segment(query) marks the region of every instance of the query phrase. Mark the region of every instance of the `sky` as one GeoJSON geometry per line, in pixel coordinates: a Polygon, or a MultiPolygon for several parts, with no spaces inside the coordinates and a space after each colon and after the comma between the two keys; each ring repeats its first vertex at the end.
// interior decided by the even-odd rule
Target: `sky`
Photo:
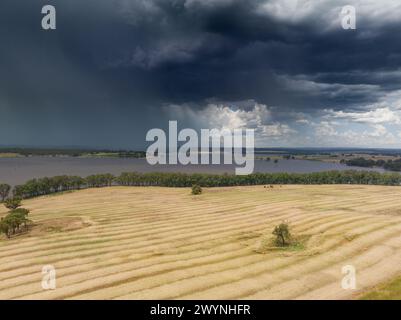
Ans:
{"type": "Polygon", "coordinates": [[[401,148],[401,2],[397,0],[145,0],[2,0],[0,6],[0,146],[75,146],[138,149],[146,147],[145,135],[151,128],[168,128],[168,120],[177,120],[179,128],[255,129],[257,147],[372,147],[401,148]],[[56,7],[56,30],[42,30],[42,6],[48,4],[56,7]],[[355,6],[357,29],[344,29],[342,8],[347,5],[355,6]]]}

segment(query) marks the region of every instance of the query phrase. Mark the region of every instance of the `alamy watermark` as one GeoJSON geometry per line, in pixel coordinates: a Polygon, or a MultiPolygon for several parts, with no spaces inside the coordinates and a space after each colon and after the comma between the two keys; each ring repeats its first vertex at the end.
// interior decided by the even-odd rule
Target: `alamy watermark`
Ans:
{"type": "Polygon", "coordinates": [[[42,280],[41,285],[43,290],[55,290],[56,288],[56,270],[54,266],[50,265],[46,265],[42,267],[42,280]]]}
{"type": "Polygon", "coordinates": [[[341,283],[341,287],[345,290],[355,290],[356,288],[356,270],[354,266],[352,265],[346,265],[342,267],[342,274],[344,274],[344,276],[342,279],[341,283]]]}
{"type": "Polygon", "coordinates": [[[42,29],[47,30],[55,30],[56,28],[56,10],[54,6],[50,5],[46,5],[42,7],[41,13],[44,14],[43,19],[42,17],[41,23],[42,29]]]}
{"type": "Polygon", "coordinates": [[[341,13],[342,17],[341,22],[342,28],[345,30],[350,30],[348,29],[355,30],[356,28],[356,9],[355,7],[351,5],[348,5],[343,7],[341,13]]]}
{"type": "Polygon", "coordinates": [[[200,164],[204,165],[213,164],[225,164],[227,165],[236,164],[235,173],[238,175],[244,175],[251,174],[254,169],[254,129],[224,129],[220,130],[216,129],[200,129],[201,133],[200,138],[195,130],[186,128],[178,132],[177,121],[169,121],[169,125],[168,136],[163,129],[156,128],[149,130],[146,136],[146,141],[155,142],[149,146],[146,153],[147,162],[152,165],[159,164],[179,164],[183,165],[194,164],[200,164]]]}

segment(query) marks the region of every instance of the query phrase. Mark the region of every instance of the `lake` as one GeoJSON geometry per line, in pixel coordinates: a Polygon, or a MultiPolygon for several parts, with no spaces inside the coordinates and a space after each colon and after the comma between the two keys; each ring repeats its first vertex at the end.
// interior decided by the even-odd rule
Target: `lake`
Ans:
{"type": "MultiPolygon", "coordinates": [[[[123,172],[130,172],[134,171],[141,172],[170,172],[201,173],[234,173],[235,165],[158,165],[152,166],[147,163],[146,159],[124,158],[84,158],[62,157],[22,157],[20,158],[0,158],[0,183],[6,183],[14,185],[23,183],[32,178],[49,177],[59,175],[78,175],[84,177],[92,174],[105,173],[110,173],[117,175],[123,172]]],[[[372,170],[382,172],[385,170],[378,168],[371,168],[349,167],[345,165],[337,163],[329,163],[317,161],[299,160],[286,160],[282,159],[277,164],[272,161],[255,160],[255,168],[254,172],[259,172],[263,173],[272,172],[304,173],[335,170],[372,170]]]]}

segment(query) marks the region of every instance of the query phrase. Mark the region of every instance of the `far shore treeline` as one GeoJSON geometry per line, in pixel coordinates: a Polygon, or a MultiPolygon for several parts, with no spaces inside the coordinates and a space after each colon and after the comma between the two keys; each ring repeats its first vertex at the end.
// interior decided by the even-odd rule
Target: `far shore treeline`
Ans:
{"type": "Polygon", "coordinates": [[[347,160],[342,159],[339,163],[344,163],[349,166],[367,167],[368,168],[377,167],[381,167],[387,170],[394,171],[401,171],[401,159],[397,159],[393,160],[392,159],[388,160],[387,161],[382,159],[376,160],[370,159],[366,159],[362,157],[359,157],[359,158],[347,160]]]}
{"type": "Polygon", "coordinates": [[[381,173],[369,171],[358,171],[351,170],[347,171],[334,171],[310,173],[256,173],[242,176],[238,175],[226,174],[218,175],[212,174],[159,173],[123,173],[117,177],[110,174],[102,174],[92,175],[85,178],[77,176],[67,176],[67,175],[34,179],[28,181],[24,184],[15,186],[12,190],[8,184],[0,184],[0,200],[4,200],[9,196],[25,199],[54,193],[87,188],[91,188],[111,186],[150,186],[173,187],[190,187],[194,185],[205,187],[242,186],[274,184],[360,184],[401,186],[401,174],[397,173],[381,173]]]}
{"type": "Polygon", "coordinates": [[[146,152],[142,151],[122,150],[96,149],[83,149],[65,148],[67,149],[53,148],[8,148],[0,147],[0,156],[3,154],[10,154],[14,156],[31,157],[35,156],[52,157],[108,157],[131,158],[143,158],[146,156],[146,152]]]}

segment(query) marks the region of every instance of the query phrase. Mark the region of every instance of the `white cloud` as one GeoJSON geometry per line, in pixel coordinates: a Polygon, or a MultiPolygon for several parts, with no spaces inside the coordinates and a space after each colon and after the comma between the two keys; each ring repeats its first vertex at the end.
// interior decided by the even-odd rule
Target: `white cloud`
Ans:
{"type": "Polygon", "coordinates": [[[334,127],[333,124],[327,121],[323,121],[316,125],[315,123],[315,134],[319,137],[327,137],[338,136],[338,133],[334,127]]]}
{"type": "Polygon", "coordinates": [[[254,103],[256,104],[251,109],[247,110],[235,107],[230,107],[224,104],[216,104],[210,103],[204,108],[195,107],[190,105],[169,105],[166,109],[170,116],[177,118],[187,123],[188,121],[200,128],[230,129],[231,130],[239,128],[256,128],[261,127],[268,122],[271,116],[271,112],[266,105],[254,103]]]}
{"type": "Polygon", "coordinates": [[[347,112],[341,111],[325,110],[329,113],[325,117],[340,119],[360,123],[367,123],[376,124],[389,123],[400,124],[401,120],[399,112],[396,112],[387,107],[382,107],[384,108],[379,108],[372,110],[364,112],[347,112]]]}
{"type": "Polygon", "coordinates": [[[270,108],[265,105],[247,101],[250,103],[209,103],[203,108],[189,104],[175,105],[168,105],[165,109],[171,120],[178,120],[181,126],[188,126],[194,129],[209,128],[224,129],[251,128],[255,129],[255,144],[260,147],[273,146],[327,146],[339,147],[343,146],[356,147],[396,147],[401,145],[401,131],[397,130],[401,120],[397,110],[392,110],[387,107],[381,107],[362,112],[352,112],[325,110],[324,116],[312,118],[308,115],[301,112],[293,112],[285,115],[276,108],[270,108]]]}
{"type": "Polygon", "coordinates": [[[296,130],[290,128],[287,124],[275,123],[274,124],[262,126],[261,129],[261,135],[264,137],[281,137],[286,136],[290,134],[296,133],[296,130]]]}
{"type": "Polygon", "coordinates": [[[254,129],[256,143],[261,146],[269,145],[272,139],[276,140],[281,139],[287,139],[297,131],[285,123],[281,123],[277,121],[273,121],[271,109],[263,104],[255,103],[253,107],[244,109],[237,106],[229,106],[225,104],[215,104],[211,103],[202,109],[198,109],[193,106],[187,105],[168,105],[165,110],[169,113],[170,119],[176,119],[180,122],[187,124],[191,124],[195,129],[206,128],[215,128],[220,130],[225,129],[254,129]]]}
{"type": "Polygon", "coordinates": [[[301,124],[310,124],[310,121],[306,119],[298,119],[294,122],[301,124]]]}
{"type": "Polygon", "coordinates": [[[355,147],[394,147],[400,144],[399,142],[392,132],[389,131],[388,128],[381,124],[370,124],[361,126],[363,129],[350,126],[345,126],[344,123],[338,122],[321,121],[321,122],[313,124],[314,130],[313,134],[315,138],[313,140],[316,146],[335,146],[342,147],[346,146],[355,147]]]}
{"type": "Polygon", "coordinates": [[[356,8],[357,22],[357,29],[359,22],[368,23],[373,27],[379,27],[382,25],[394,22],[399,23],[399,13],[401,9],[401,3],[397,0],[383,0],[379,1],[373,0],[339,0],[335,1],[331,0],[271,0],[260,3],[259,12],[267,15],[281,21],[288,21],[293,23],[310,22],[320,25],[320,32],[332,29],[340,29],[342,17],[340,13],[342,8],[347,5],[351,5],[356,8]]]}
{"type": "Polygon", "coordinates": [[[371,137],[377,137],[382,138],[389,134],[388,133],[387,128],[380,124],[375,124],[377,125],[373,125],[372,127],[374,130],[370,132],[365,132],[365,135],[367,135],[371,137]]]}

